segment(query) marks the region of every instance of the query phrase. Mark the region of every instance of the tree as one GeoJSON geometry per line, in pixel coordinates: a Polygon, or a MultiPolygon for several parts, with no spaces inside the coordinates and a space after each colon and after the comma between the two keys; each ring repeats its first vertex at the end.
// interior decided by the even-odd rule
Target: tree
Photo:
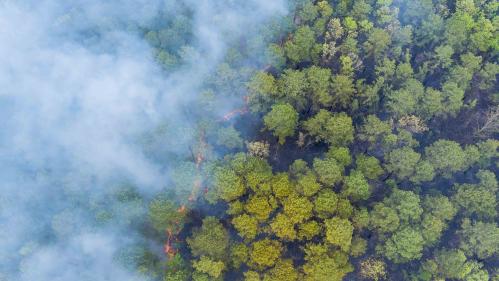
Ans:
{"type": "Polygon", "coordinates": [[[363,154],[359,154],[361,155],[358,155],[355,162],[356,162],[356,170],[361,172],[367,179],[373,180],[377,178],[382,175],[384,171],[380,165],[380,163],[378,159],[372,156],[367,156],[363,154]]]}
{"type": "Polygon", "coordinates": [[[315,116],[304,122],[303,126],[311,135],[315,136],[317,141],[324,141],[334,146],[345,146],[353,141],[353,131],[354,131],[351,117],[342,112],[335,114],[329,112],[321,109],[315,116]]]}
{"type": "Polygon", "coordinates": [[[278,137],[280,145],[284,144],[286,137],[294,135],[295,131],[298,121],[298,114],[292,106],[288,104],[277,104],[272,106],[272,110],[264,117],[264,123],[267,129],[272,131],[274,136],[278,137]]]}
{"type": "Polygon", "coordinates": [[[243,147],[243,141],[240,136],[240,133],[235,129],[231,126],[232,127],[225,127],[218,130],[217,139],[217,143],[218,145],[222,145],[230,149],[240,148],[243,147]]]}
{"type": "Polygon", "coordinates": [[[398,228],[400,224],[400,220],[395,210],[388,207],[384,203],[379,203],[374,206],[373,210],[370,214],[370,223],[371,227],[380,233],[387,233],[394,232],[398,228]]]}
{"type": "Polygon", "coordinates": [[[485,259],[499,253],[499,227],[495,223],[473,222],[473,223],[468,219],[464,219],[461,225],[461,230],[458,231],[458,234],[461,239],[460,248],[469,256],[475,256],[481,259],[485,259]]]}
{"type": "Polygon", "coordinates": [[[463,211],[464,215],[468,217],[473,215],[481,219],[492,219],[496,217],[497,213],[496,209],[497,207],[496,194],[496,190],[490,190],[485,187],[477,185],[465,184],[455,186],[457,190],[456,194],[453,195],[452,199],[455,204],[463,211]]]}
{"type": "Polygon", "coordinates": [[[424,240],[419,230],[415,229],[411,227],[405,227],[400,230],[396,232],[387,240],[383,246],[378,249],[387,257],[387,258],[395,263],[405,263],[417,259],[421,258],[424,244],[424,240]]]}
{"type": "Polygon", "coordinates": [[[185,222],[185,218],[186,212],[180,212],[179,209],[180,207],[172,201],[162,197],[154,199],[149,206],[149,217],[153,226],[157,231],[162,233],[168,230],[172,232],[172,233],[176,233],[182,229],[185,222]]]}
{"type": "Polygon", "coordinates": [[[461,171],[466,168],[467,161],[466,159],[466,155],[463,150],[457,142],[446,140],[438,140],[429,146],[425,148],[425,155],[426,159],[430,162],[435,169],[436,172],[441,174],[449,178],[454,172],[461,171]]]}
{"type": "Polygon", "coordinates": [[[245,191],[245,187],[240,177],[232,170],[228,168],[220,168],[215,171],[214,176],[214,183],[213,198],[209,197],[208,199],[212,204],[218,199],[222,199],[226,201],[231,201],[236,199],[242,195],[245,191]]]}
{"type": "Polygon", "coordinates": [[[332,97],[330,93],[331,79],[331,70],[326,68],[322,68],[315,66],[306,69],[306,76],[308,83],[305,84],[309,87],[308,91],[312,94],[311,100],[314,108],[318,111],[321,107],[330,106],[332,103],[332,97]]]}
{"type": "Polygon", "coordinates": [[[272,203],[270,198],[259,194],[255,194],[255,195],[250,196],[245,205],[245,210],[252,215],[259,221],[261,222],[267,220],[270,215],[275,208],[274,204],[270,204],[272,203]]]}
{"type": "Polygon", "coordinates": [[[222,272],[225,268],[225,264],[223,262],[219,261],[215,261],[206,256],[202,256],[199,261],[194,261],[193,264],[194,269],[199,272],[205,273],[211,277],[216,278],[222,276],[222,272]]]}
{"type": "Polygon", "coordinates": [[[352,171],[349,176],[345,177],[342,193],[350,198],[355,201],[358,200],[367,200],[371,194],[371,187],[362,173],[358,171],[352,171]]]}
{"type": "Polygon", "coordinates": [[[344,253],[340,251],[331,251],[326,244],[314,244],[310,243],[306,245],[304,250],[306,263],[303,265],[304,277],[304,281],[341,281],[346,274],[353,271],[353,267],[348,262],[348,256],[344,253]]]}
{"type": "Polygon", "coordinates": [[[278,81],[278,87],[280,95],[283,101],[292,105],[299,111],[304,110],[308,102],[306,94],[309,86],[306,77],[306,72],[304,71],[290,69],[286,69],[278,81]]]}
{"type": "Polygon", "coordinates": [[[297,238],[297,234],[294,228],[294,224],[290,218],[285,215],[280,213],[276,216],[270,224],[273,233],[279,238],[283,240],[293,240],[297,238]]]}
{"type": "Polygon", "coordinates": [[[391,39],[389,34],[385,30],[378,28],[373,28],[366,41],[364,44],[364,47],[368,55],[372,56],[376,59],[380,58],[381,56],[391,43],[391,39]]]}
{"type": "Polygon", "coordinates": [[[348,108],[351,104],[351,102],[356,91],[354,86],[352,77],[345,75],[335,75],[332,79],[331,87],[333,95],[332,96],[332,102],[336,105],[343,108],[348,108]]]}
{"type": "Polygon", "coordinates": [[[387,162],[385,166],[388,171],[395,173],[398,178],[402,179],[406,179],[414,174],[418,163],[420,161],[421,155],[409,147],[405,147],[397,149],[390,152],[386,157],[387,162]]]}
{"type": "Polygon", "coordinates": [[[343,219],[338,217],[334,217],[325,221],[326,233],[326,240],[333,245],[338,246],[342,251],[347,252],[349,251],[351,244],[353,232],[353,227],[350,221],[346,219],[343,219]]]}
{"type": "Polygon", "coordinates": [[[330,147],[327,153],[326,152],[326,157],[329,158],[335,159],[338,163],[344,167],[348,166],[352,163],[352,158],[350,154],[350,150],[346,147],[330,147]]]}
{"type": "Polygon", "coordinates": [[[296,195],[292,195],[284,199],[282,203],[284,212],[288,217],[291,222],[296,223],[300,223],[310,218],[312,215],[313,204],[305,197],[303,197],[296,195]]]}
{"type": "Polygon", "coordinates": [[[250,216],[246,214],[242,214],[232,219],[232,223],[240,236],[246,239],[252,239],[256,237],[258,230],[258,220],[254,217],[250,216]]]}
{"type": "Polygon", "coordinates": [[[257,112],[264,111],[273,100],[273,99],[277,98],[279,94],[276,79],[271,75],[267,73],[263,72],[257,72],[252,78],[248,84],[249,100],[250,106],[252,110],[257,112]]]}
{"type": "Polygon", "coordinates": [[[330,217],[336,212],[338,200],[338,196],[333,191],[329,189],[325,189],[320,192],[315,199],[314,204],[314,210],[317,215],[318,216],[322,218],[326,218],[330,217]]]}
{"type": "Polygon", "coordinates": [[[297,185],[301,194],[308,197],[312,196],[318,192],[321,188],[322,187],[317,181],[316,175],[312,172],[310,171],[303,175],[298,178],[297,185]]]}
{"type": "Polygon", "coordinates": [[[193,230],[191,237],[186,239],[193,255],[197,257],[205,256],[217,260],[222,261],[226,259],[229,246],[229,235],[217,218],[213,217],[205,217],[201,228],[197,228],[193,230]]]}
{"type": "Polygon", "coordinates": [[[264,276],[263,281],[279,281],[284,280],[295,281],[299,280],[299,275],[297,271],[296,271],[292,261],[290,260],[279,260],[275,266],[267,272],[264,276]]]}
{"type": "Polygon", "coordinates": [[[343,171],[343,167],[339,165],[337,161],[333,159],[324,159],[324,160],[316,158],[313,162],[313,168],[317,175],[320,182],[326,185],[331,186],[339,182],[342,178],[343,171]]]}
{"type": "Polygon", "coordinates": [[[250,260],[253,266],[258,269],[262,269],[270,267],[274,265],[278,260],[281,254],[282,249],[282,245],[277,241],[266,238],[267,239],[260,240],[253,243],[250,253],[250,260]]]}
{"type": "Polygon", "coordinates": [[[315,42],[315,36],[313,31],[308,25],[304,25],[296,30],[292,39],[292,40],[286,42],[284,47],[286,55],[290,61],[296,64],[303,61],[311,61],[313,54],[315,42]]]}

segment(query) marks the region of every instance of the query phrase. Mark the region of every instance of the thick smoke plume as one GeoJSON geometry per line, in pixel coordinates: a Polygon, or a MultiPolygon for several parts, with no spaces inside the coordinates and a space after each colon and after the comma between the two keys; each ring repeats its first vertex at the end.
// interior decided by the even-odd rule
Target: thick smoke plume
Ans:
{"type": "MultiPolygon", "coordinates": [[[[50,281],[87,280],[141,280],[115,262],[116,251],[122,245],[137,239],[136,234],[127,229],[127,218],[143,215],[145,211],[125,205],[116,210],[124,218],[106,226],[96,225],[92,206],[113,205],[108,196],[119,181],[132,182],[144,194],[151,194],[165,187],[172,164],[150,160],[139,145],[142,134],[164,122],[188,129],[194,122],[181,110],[197,97],[204,79],[225,56],[228,41],[248,31],[248,26],[256,26],[273,16],[285,13],[285,5],[280,1],[224,1],[210,0],[194,1],[122,0],[102,1],[7,1],[0,2],[0,280],[50,281]],[[152,22],[159,11],[174,16],[180,3],[193,9],[193,53],[181,67],[170,73],[163,72],[154,60],[151,48],[136,29],[152,22]]],[[[166,148],[170,154],[181,156],[187,154],[192,135],[173,132],[166,148]]]]}

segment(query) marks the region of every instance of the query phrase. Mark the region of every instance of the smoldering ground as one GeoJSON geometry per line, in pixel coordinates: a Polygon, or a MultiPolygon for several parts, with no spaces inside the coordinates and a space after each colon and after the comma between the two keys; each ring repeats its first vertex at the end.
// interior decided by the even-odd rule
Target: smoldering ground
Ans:
{"type": "Polygon", "coordinates": [[[142,279],[115,262],[116,249],[141,238],[128,226],[133,219],[146,215],[141,203],[131,200],[118,202],[112,195],[116,185],[127,182],[139,187],[139,193],[150,195],[164,188],[168,180],[168,172],[175,163],[153,161],[144,152],[137,138],[164,121],[186,130],[172,130],[164,148],[178,159],[187,156],[195,121],[185,115],[184,108],[197,97],[204,80],[213,70],[226,53],[227,41],[249,31],[247,26],[256,26],[272,16],[285,13],[285,4],[280,1],[183,1],[94,1],[7,1],[0,1],[0,260],[0,280],[52,281],[63,280],[135,280],[142,279]],[[142,38],[138,27],[151,24],[160,10],[173,17],[181,4],[192,9],[192,55],[175,71],[165,73],[155,62],[151,48],[142,38]],[[105,217],[111,209],[111,219],[101,220],[95,218],[105,217]]]}

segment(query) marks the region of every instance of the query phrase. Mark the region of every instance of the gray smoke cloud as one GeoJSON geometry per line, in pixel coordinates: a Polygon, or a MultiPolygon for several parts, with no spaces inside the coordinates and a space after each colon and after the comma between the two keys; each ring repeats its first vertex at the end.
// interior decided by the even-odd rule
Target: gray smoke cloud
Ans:
{"type": "Polygon", "coordinates": [[[286,13],[285,1],[250,0],[246,1],[189,0],[181,1],[140,0],[84,1],[7,1],[0,1],[0,255],[0,280],[18,281],[121,280],[142,280],[115,262],[117,248],[138,239],[137,234],[128,229],[130,221],[145,214],[145,210],[132,201],[118,204],[110,199],[114,186],[123,179],[140,187],[140,193],[151,195],[165,187],[172,164],[152,160],[139,145],[141,135],[165,122],[186,130],[172,131],[164,149],[171,155],[186,156],[192,136],[193,120],[182,110],[197,98],[206,77],[210,75],[226,54],[228,42],[248,32],[272,17],[286,13]],[[181,67],[167,74],[155,63],[152,49],[137,32],[137,26],[152,24],[159,10],[173,17],[181,3],[193,9],[193,50],[181,67]],[[121,215],[111,224],[98,224],[94,214],[102,205],[121,215]]]}

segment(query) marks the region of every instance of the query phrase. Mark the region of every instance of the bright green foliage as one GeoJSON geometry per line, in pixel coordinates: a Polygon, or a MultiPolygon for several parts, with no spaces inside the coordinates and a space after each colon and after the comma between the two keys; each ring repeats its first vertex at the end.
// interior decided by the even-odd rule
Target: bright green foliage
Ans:
{"type": "Polygon", "coordinates": [[[201,228],[194,229],[191,237],[187,238],[187,243],[189,246],[193,255],[197,257],[206,256],[215,260],[225,260],[229,246],[229,235],[226,230],[218,220],[216,217],[205,217],[201,228]]]}
{"type": "Polygon", "coordinates": [[[294,224],[291,220],[290,218],[283,214],[278,214],[273,220],[270,224],[272,232],[279,238],[283,240],[292,240],[296,239],[297,235],[297,234],[294,228],[294,224]]]}
{"type": "Polygon", "coordinates": [[[331,147],[326,154],[326,157],[329,158],[335,159],[338,163],[344,167],[348,166],[351,164],[352,160],[349,149],[346,147],[331,147]]]}
{"type": "Polygon", "coordinates": [[[283,73],[281,77],[278,82],[278,86],[280,95],[285,102],[293,105],[296,109],[300,111],[304,109],[307,103],[306,93],[308,86],[305,72],[290,69],[286,69],[283,73]]]}
{"type": "Polygon", "coordinates": [[[303,267],[304,274],[305,272],[304,280],[309,281],[341,281],[346,274],[353,271],[353,267],[349,264],[347,255],[339,251],[331,251],[326,245],[320,244],[307,244],[304,250],[305,252],[305,259],[306,263],[303,267]]]}
{"type": "Polygon", "coordinates": [[[393,232],[399,227],[400,221],[396,211],[382,203],[377,203],[374,207],[373,211],[370,214],[370,223],[372,228],[381,233],[393,232]]]}
{"type": "Polygon", "coordinates": [[[440,195],[435,196],[426,196],[422,203],[425,213],[429,213],[437,218],[441,219],[439,220],[449,221],[454,217],[457,211],[455,207],[447,197],[440,195]]]}
{"type": "Polygon", "coordinates": [[[422,228],[421,233],[425,241],[425,244],[430,245],[435,244],[440,238],[446,226],[445,222],[442,220],[434,216],[425,214],[423,217],[421,224],[422,228]]]}
{"type": "Polygon", "coordinates": [[[354,236],[351,243],[350,255],[354,257],[358,257],[362,255],[366,252],[367,248],[367,241],[364,239],[360,237],[356,236],[354,236]]]}
{"type": "Polygon", "coordinates": [[[288,216],[290,221],[294,223],[300,223],[310,218],[312,214],[313,205],[307,198],[294,195],[287,198],[282,202],[284,213],[288,216]]]}
{"type": "Polygon", "coordinates": [[[491,190],[485,187],[479,185],[463,184],[456,187],[457,191],[455,195],[452,198],[453,202],[463,211],[464,215],[469,216],[476,216],[479,218],[483,218],[488,219],[494,218],[497,214],[496,207],[497,209],[496,193],[496,189],[491,190]]]}
{"type": "Polygon", "coordinates": [[[234,218],[233,217],[232,223],[240,236],[246,239],[252,239],[257,235],[258,231],[258,220],[254,217],[250,216],[246,214],[243,214],[234,218]]]}
{"type": "Polygon", "coordinates": [[[178,210],[180,207],[176,204],[170,200],[162,198],[157,198],[150,203],[149,208],[149,217],[153,226],[158,232],[163,233],[168,230],[169,230],[175,233],[182,229],[183,225],[185,221],[185,212],[179,212],[178,210]]]}
{"type": "Polygon", "coordinates": [[[252,111],[264,111],[268,106],[274,98],[278,97],[278,89],[276,79],[271,75],[267,73],[263,72],[257,72],[250,81],[248,85],[249,96],[249,100],[251,107],[252,111]]]}
{"type": "Polygon", "coordinates": [[[417,183],[431,181],[435,176],[435,172],[434,168],[430,162],[426,160],[422,160],[417,163],[413,176],[410,177],[410,181],[417,183]]]}
{"type": "Polygon", "coordinates": [[[420,204],[420,199],[418,195],[411,191],[407,191],[398,189],[394,189],[391,195],[383,201],[386,205],[396,210],[397,210],[398,216],[401,221],[408,222],[418,221],[423,211],[420,204]]]}
{"type": "Polygon", "coordinates": [[[210,276],[216,278],[220,277],[222,275],[222,271],[225,269],[225,265],[223,262],[219,261],[214,261],[206,256],[202,256],[199,261],[194,261],[193,263],[193,267],[196,271],[208,274],[210,276]]]}
{"type": "Polygon", "coordinates": [[[308,90],[312,96],[311,100],[313,105],[315,109],[320,109],[321,107],[325,107],[331,105],[333,99],[330,93],[331,81],[331,70],[326,68],[322,68],[315,66],[306,69],[306,76],[308,83],[306,84],[309,88],[308,90]]]}
{"type": "Polygon", "coordinates": [[[318,235],[319,235],[322,230],[322,228],[320,224],[316,221],[308,221],[299,225],[298,237],[303,240],[309,240],[318,235]]]}
{"type": "Polygon", "coordinates": [[[374,180],[375,179],[382,175],[384,172],[382,168],[378,159],[372,156],[367,156],[363,154],[360,155],[356,157],[356,170],[362,172],[364,176],[368,179],[374,180]]]}
{"type": "Polygon", "coordinates": [[[337,161],[333,159],[324,159],[324,160],[315,158],[313,162],[313,168],[317,175],[320,182],[326,185],[331,186],[335,184],[341,180],[343,172],[343,167],[339,165],[337,161]]]}
{"type": "Polygon", "coordinates": [[[480,221],[472,223],[469,219],[465,219],[461,225],[461,229],[458,233],[461,239],[460,248],[469,256],[475,256],[481,259],[485,259],[499,253],[499,227],[494,223],[485,223],[480,221]]]}
{"type": "Polygon", "coordinates": [[[274,206],[272,206],[271,202],[268,197],[260,195],[252,195],[248,200],[245,206],[245,210],[252,215],[258,220],[261,221],[265,221],[270,215],[273,210],[274,210],[274,206]]]}
{"type": "Polygon", "coordinates": [[[355,201],[358,200],[364,200],[368,199],[371,193],[371,189],[366,179],[362,173],[358,171],[352,171],[349,176],[345,177],[344,182],[342,193],[350,198],[355,201]]]}
{"type": "Polygon", "coordinates": [[[345,75],[335,75],[332,79],[331,88],[332,94],[333,92],[332,99],[332,103],[342,108],[346,108],[350,105],[356,90],[353,83],[353,79],[349,76],[345,75]]]}
{"type": "Polygon", "coordinates": [[[342,146],[347,145],[353,141],[353,130],[352,120],[349,116],[342,112],[343,113],[334,114],[324,110],[320,110],[315,116],[305,121],[303,125],[306,130],[319,141],[324,141],[334,146],[342,146]]]}
{"type": "Polygon", "coordinates": [[[279,199],[282,199],[292,194],[294,189],[293,185],[292,184],[289,179],[288,175],[285,173],[279,173],[272,178],[272,182],[271,182],[273,194],[279,199]]]}
{"type": "Polygon", "coordinates": [[[338,197],[333,191],[329,189],[325,189],[319,193],[314,202],[314,210],[316,214],[320,217],[326,218],[331,216],[335,213],[337,209],[338,197]]]}
{"type": "Polygon", "coordinates": [[[264,239],[253,243],[250,253],[250,260],[253,265],[257,268],[264,268],[273,266],[277,261],[281,254],[282,249],[282,245],[278,242],[274,240],[264,239]]]}
{"type": "Polygon", "coordinates": [[[264,117],[264,121],[266,128],[272,132],[274,136],[278,137],[280,144],[284,144],[286,137],[293,136],[298,122],[298,114],[291,105],[287,104],[277,104],[272,106],[272,110],[264,117]]]}
{"type": "Polygon", "coordinates": [[[388,97],[387,106],[390,111],[397,117],[414,113],[417,109],[418,104],[419,100],[423,97],[424,93],[424,88],[422,84],[418,81],[414,79],[408,79],[404,84],[403,88],[390,92],[388,97]]]}
{"type": "Polygon", "coordinates": [[[240,267],[242,263],[247,263],[249,256],[249,250],[247,246],[245,244],[241,243],[236,243],[238,244],[232,244],[230,248],[230,260],[234,268],[238,268],[240,267]]]}
{"type": "Polygon", "coordinates": [[[211,204],[219,198],[227,201],[231,201],[236,199],[240,196],[245,192],[245,187],[240,177],[238,177],[234,171],[230,169],[226,168],[220,168],[215,172],[214,177],[214,195],[216,199],[211,201],[211,204]]]}
{"type": "Polygon", "coordinates": [[[360,129],[358,135],[357,135],[360,140],[369,142],[372,146],[378,142],[385,136],[392,133],[392,128],[390,124],[386,121],[382,121],[374,115],[369,115],[360,129]]]}
{"type": "Polygon", "coordinates": [[[292,63],[298,63],[304,61],[311,61],[313,53],[313,49],[315,44],[315,39],[314,32],[307,26],[303,26],[298,28],[293,37],[290,41],[286,42],[284,47],[286,55],[292,63]]]}
{"type": "Polygon", "coordinates": [[[457,142],[446,140],[439,140],[429,146],[425,150],[425,156],[427,160],[431,163],[437,172],[442,174],[445,176],[450,176],[454,172],[461,171],[466,168],[466,155],[463,150],[457,142]]]}
{"type": "Polygon", "coordinates": [[[317,181],[315,174],[311,172],[309,172],[304,175],[299,177],[298,182],[297,180],[297,185],[301,194],[308,197],[312,196],[318,192],[321,188],[321,186],[317,181]]]}
{"type": "Polygon", "coordinates": [[[432,275],[436,277],[448,279],[457,279],[461,280],[469,273],[469,269],[466,264],[467,259],[463,252],[459,250],[453,250],[443,249],[436,252],[433,259],[428,261],[424,264],[424,268],[431,271],[432,275]]]}
{"type": "Polygon", "coordinates": [[[388,171],[395,173],[396,176],[401,179],[406,179],[414,174],[418,163],[420,161],[421,155],[409,147],[403,147],[403,148],[392,150],[386,157],[387,162],[385,166],[388,171]]]}
{"type": "Polygon", "coordinates": [[[423,248],[424,244],[424,240],[419,230],[410,227],[406,227],[396,232],[387,240],[385,244],[382,248],[383,253],[387,258],[395,263],[404,263],[408,262],[412,260],[419,259],[422,255],[423,248]]]}
{"type": "Polygon", "coordinates": [[[326,240],[333,245],[337,246],[345,252],[348,252],[351,244],[352,237],[353,231],[353,227],[350,221],[346,219],[343,219],[338,217],[334,217],[325,221],[326,233],[326,240]]]}
{"type": "Polygon", "coordinates": [[[299,277],[298,273],[295,269],[291,260],[281,260],[271,269],[264,276],[263,280],[266,281],[280,281],[282,280],[297,281],[299,277]]]}
{"type": "Polygon", "coordinates": [[[339,217],[341,218],[345,218],[345,219],[349,218],[353,215],[354,209],[351,203],[348,199],[344,198],[339,198],[338,200],[336,212],[339,217]]]}
{"type": "Polygon", "coordinates": [[[261,281],[261,279],[259,273],[254,271],[247,271],[243,273],[245,278],[244,281],[261,281]]]}
{"type": "Polygon", "coordinates": [[[364,43],[364,47],[366,51],[369,55],[371,55],[376,59],[380,58],[381,56],[385,51],[391,42],[391,40],[390,36],[385,30],[377,28],[373,28],[369,35],[368,40],[364,43]]]}
{"type": "Polygon", "coordinates": [[[370,219],[368,210],[364,207],[362,207],[358,209],[355,209],[353,215],[351,219],[354,226],[357,230],[361,230],[365,228],[369,225],[369,221],[370,219]]]}

